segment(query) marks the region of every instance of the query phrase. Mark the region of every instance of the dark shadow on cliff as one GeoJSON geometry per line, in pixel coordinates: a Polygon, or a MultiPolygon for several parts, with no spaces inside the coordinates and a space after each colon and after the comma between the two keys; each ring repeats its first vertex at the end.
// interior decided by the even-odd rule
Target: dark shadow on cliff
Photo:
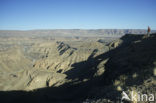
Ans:
{"type": "Polygon", "coordinates": [[[156,34],[155,36],[154,34],[149,37],[148,37],[141,35],[135,35],[137,36],[131,35],[126,35],[120,39],[124,40],[122,41],[125,41],[121,47],[115,49],[113,54],[111,54],[110,58],[106,64],[105,63],[105,68],[106,70],[103,76],[103,80],[107,83],[111,82],[105,78],[108,78],[113,81],[116,79],[119,79],[119,76],[124,75],[128,76],[126,83],[125,81],[126,85],[142,84],[140,83],[144,82],[142,81],[147,79],[151,76],[153,76],[153,70],[156,65],[154,65],[154,63],[156,60],[156,53],[155,55],[156,49],[156,34]],[[135,79],[133,76],[135,73],[137,76],[135,79]]]}
{"type": "Polygon", "coordinates": [[[3,103],[8,102],[12,103],[10,102],[28,103],[26,102],[40,103],[44,102],[44,103],[48,102],[55,103],[81,103],[87,98],[95,98],[93,99],[105,98],[113,101],[117,101],[120,96],[120,92],[116,90],[116,88],[113,84],[115,80],[119,78],[122,75],[127,75],[128,79],[126,80],[125,85],[129,85],[140,84],[144,81],[143,80],[153,75],[153,70],[154,66],[153,62],[156,61],[156,54],[155,56],[156,50],[156,35],[154,35],[154,34],[147,38],[143,39],[144,35],[137,35],[127,34],[121,38],[122,42],[122,44],[118,47],[98,56],[94,57],[94,56],[98,50],[95,49],[92,53],[88,59],[88,60],[73,64],[72,69],[66,72],[65,74],[67,74],[67,79],[72,79],[73,81],[74,82],[70,82],[58,87],[51,87],[38,89],[30,92],[20,91],[5,91],[7,92],[1,91],[0,94],[0,101],[3,101],[3,103]],[[105,66],[105,71],[103,75],[95,77],[95,73],[96,73],[98,69],[98,65],[104,60],[107,60],[105,59],[110,59],[105,63],[104,68],[105,66]],[[94,94],[89,94],[92,89],[98,87],[105,87],[104,94],[100,95],[94,94]],[[135,72],[138,75],[137,78],[133,78],[132,76],[135,72]]]}

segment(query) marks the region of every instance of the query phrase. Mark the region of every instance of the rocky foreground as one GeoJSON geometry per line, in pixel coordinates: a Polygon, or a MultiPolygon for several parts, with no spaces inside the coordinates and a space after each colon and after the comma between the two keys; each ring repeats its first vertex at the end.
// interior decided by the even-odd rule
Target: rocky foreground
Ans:
{"type": "Polygon", "coordinates": [[[12,102],[27,103],[31,102],[36,103],[121,103],[122,91],[124,91],[128,94],[130,94],[129,90],[130,91],[138,91],[142,93],[156,93],[156,35],[152,34],[148,37],[144,35],[126,34],[119,39],[117,38],[105,38],[107,37],[99,38],[76,37],[72,38],[68,37],[64,38],[59,37],[55,38],[50,38],[28,37],[1,37],[0,40],[0,99],[3,103],[8,102],[12,102]]]}

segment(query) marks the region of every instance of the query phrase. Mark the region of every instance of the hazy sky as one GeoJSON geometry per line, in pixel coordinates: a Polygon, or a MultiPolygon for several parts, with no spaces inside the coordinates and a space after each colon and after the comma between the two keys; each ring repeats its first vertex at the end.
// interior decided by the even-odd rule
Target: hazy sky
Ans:
{"type": "Polygon", "coordinates": [[[1,30],[5,29],[18,30],[41,29],[128,29],[126,28],[133,29],[143,29],[147,28],[148,24],[151,28],[156,30],[156,0],[0,0],[0,28],[1,30]]]}

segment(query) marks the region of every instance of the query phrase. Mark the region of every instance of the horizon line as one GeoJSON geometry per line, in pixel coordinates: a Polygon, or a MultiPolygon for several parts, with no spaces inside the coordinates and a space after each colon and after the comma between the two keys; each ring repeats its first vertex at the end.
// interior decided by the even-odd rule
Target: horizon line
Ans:
{"type": "MultiPolygon", "coordinates": [[[[55,29],[26,29],[28,30],[20,29],[0,29],[0,31],[31,31],[44,30],[148,30],[146,29],[129,29],[131,28],[127,29],[129,28],[125,29],[117,29],[111,28],[107,29],[101,28],[87,28],[89,29],[82,28],[69,28],[71,29],[67,28],[63,28],[65,29],[59,28],[61,29],[57,28],[55,29]]],[[[156,29],[150,29],[152,30],[156,30],[156,29]]]]}

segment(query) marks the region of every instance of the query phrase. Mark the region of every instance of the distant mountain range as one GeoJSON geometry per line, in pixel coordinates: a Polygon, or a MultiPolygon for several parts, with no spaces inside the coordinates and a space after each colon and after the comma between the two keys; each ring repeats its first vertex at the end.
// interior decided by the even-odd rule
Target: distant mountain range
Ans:
{"type": "MultiPolygon", "coordinates": [[[[0,36],[5,36],[3,37],[8,36],[85,36],[83,37],[90,36],[121,36],[125,34],[146,34],[147,32],[147,30],[143,29],[55,29],[51,30],[30,30],[26,31],[14,30],[0,30],[0,36]]],[[[152,30],[151,33],[152,33],[156,32],[156,30],[152,30]]]]}

